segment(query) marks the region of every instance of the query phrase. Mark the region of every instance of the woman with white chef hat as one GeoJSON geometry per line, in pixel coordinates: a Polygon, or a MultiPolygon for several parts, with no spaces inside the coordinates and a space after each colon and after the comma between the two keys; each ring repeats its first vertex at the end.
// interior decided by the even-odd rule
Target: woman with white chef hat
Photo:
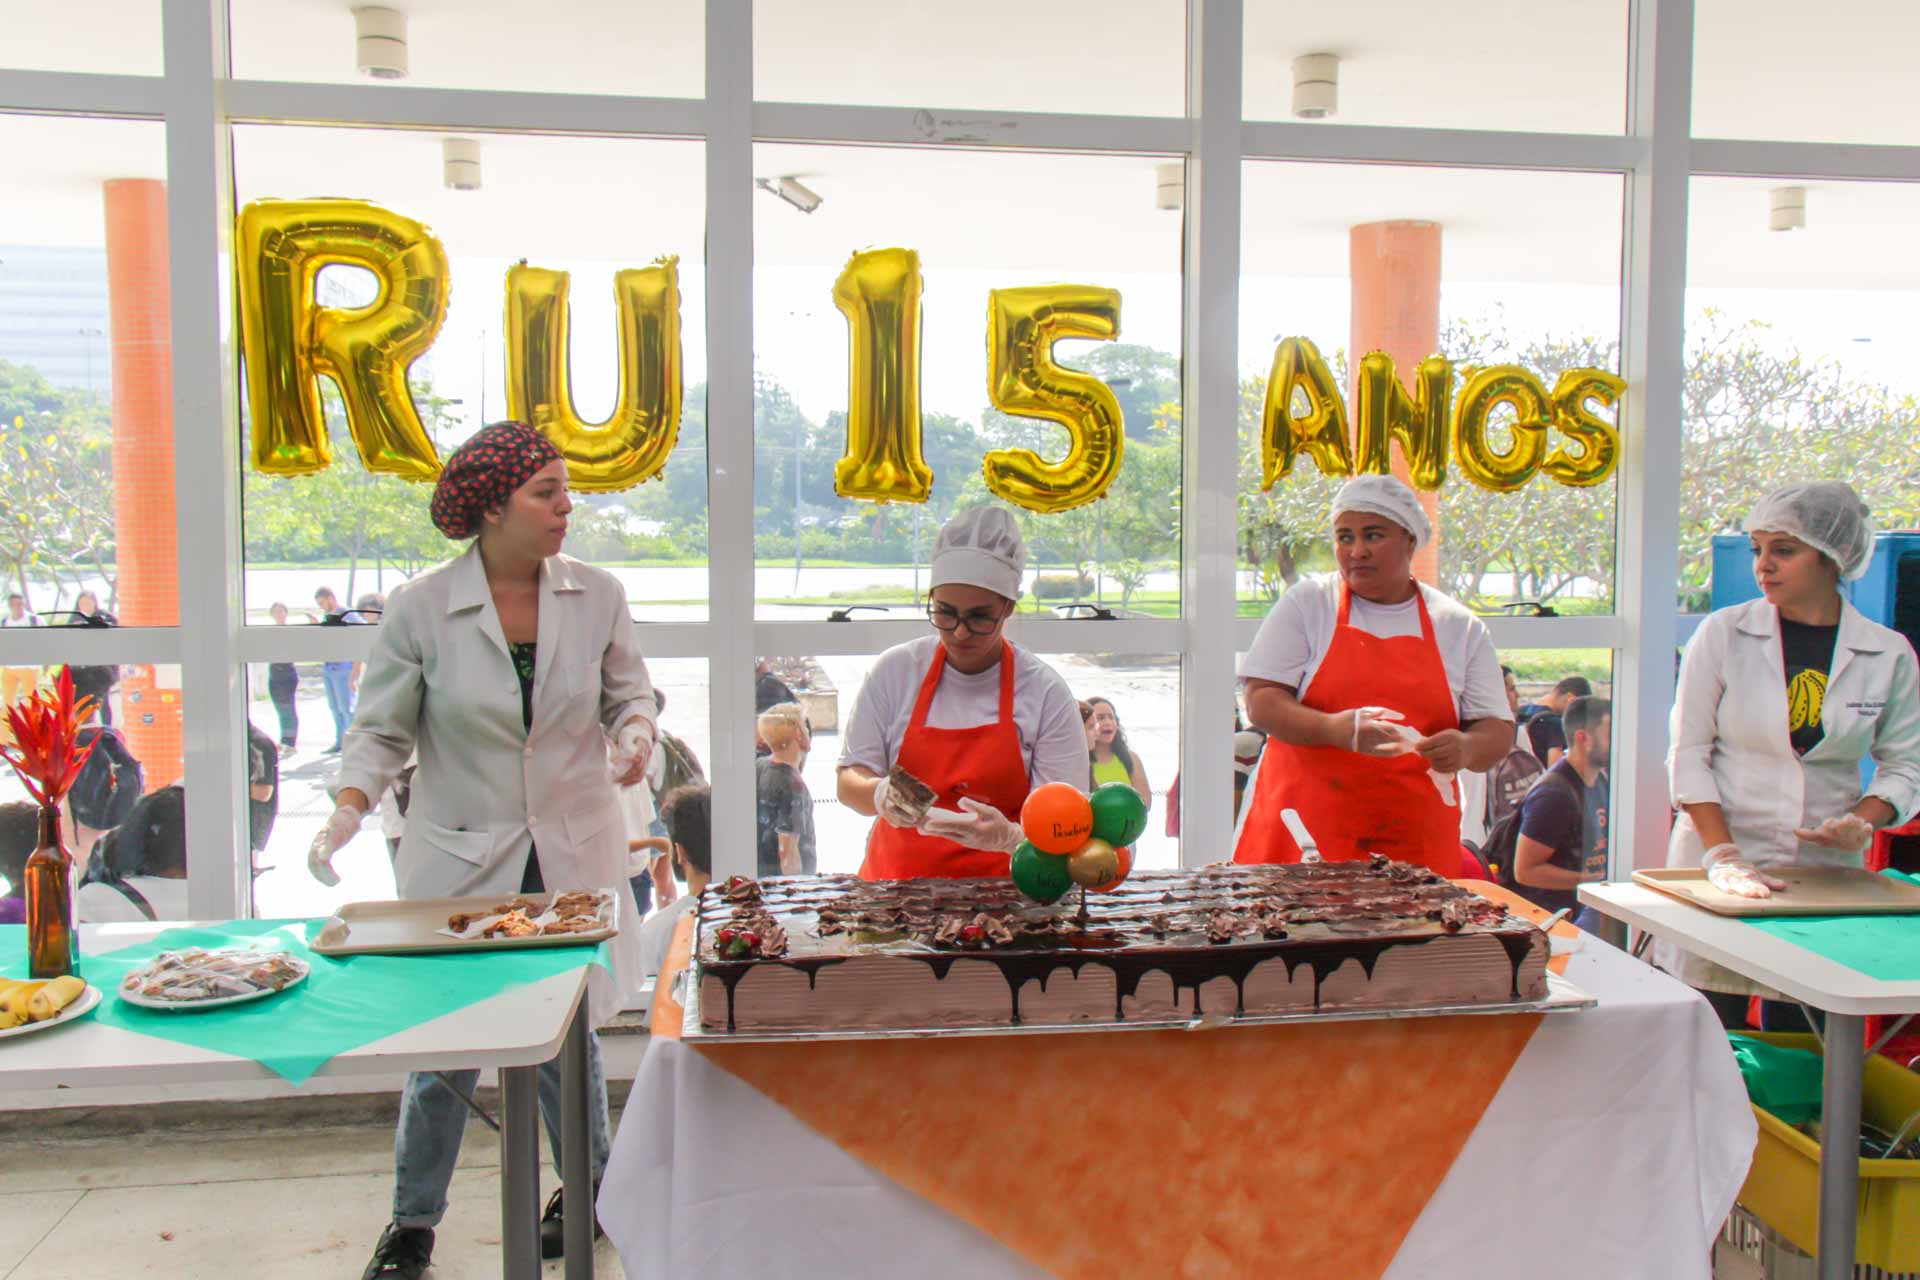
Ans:
{"type": "MultiPolygon", "coordinates": [[[[1706,869],[1714,886],[1736,895],[1763,899],[1787,887],[1772,871],[1791,866],[1861,866],[1875,829],[1909,820],[1920,801],[1920,675],[1912,647],[1900,633],[1866,619],[1840,592],[1840,582],[1864,575],[1874,548],[1870,513],[1851,487],[1836,480],[1787,485],[1756,503],[1746,521],[1760,598],[1715,611],[1704,620],[1684,651],[1671,721],[1670,788],[1679,813],[1669,842],[1668,865],[1706,869]],[[1870,757],[1876,769],[1863,791],[1860,765],[1870,757]]],[[[1698,988],[1742,996],[1760,990],[1737,975],[1664,944],[1655,952],[1660,964],[1698,988]]]]}
{"type": "Polygon", "coordinates": [[[1296,862],[1303,853],[1284,814],[1291,810],[1327,860],[1350,860],[1381,854],[1453,877],[1459,870],[1460,812],[1454,773],[1489,768],[1511,751],[1515,729],[1497,654],[1484,623],[1464,606],[1412,577],[1412,555],[1432,538],[1431,524],[1414,490],[1390,475],[1362,475],[1346,481],[1334,500],[1331,515],[1337,572],[1296,582],[1274,605],[1239,667],[1250,721],[1268,735],[1234,857],[1238,862],[1296,862]]]}
{"type": "Polygon", "coordinates": [[[1021,593],[1027,552],[1012,515],[1001,507],[983,506],[956,514],[941,528],[933,551],[926,611],[935,633],[882,652],[859,693],[846,730],[836,783],[840,802],[874,818],[861,875],[868,879],[1006,876],[1011,854],[1022,838],[1018,815],[1031,788],[1056,781],[1087,789],[1090,764],[1078,702],[1061,676],[1030,652],[1005,640],[1003,631],[1021,593]],[[934,791],[934,814],[921,820],[886,776],[897,766],[934,791]]]}
{"type": "MultiPolygon", "coordinates": [[[[655,702],[623,587],[613,575],[560,553],[571,509],[565,462],[544,435],[520,423],[496,423],[482,429],[449,456],[432,495],[431,517],[445,537],[470,543],[460,555],[394,589],[379,626],[343,751],[336,810],[309,847],[309,870],[326,885],[339,883],[331,859],[357,834],[367,811],[417,750],[407,821],[394,867],[400,897],[409,899],[611,888],[619,900],[620,935],[610,946],[615,982],[590,984],[591,1017],[602,1023],[639,987],[639,918],[627,881],[627,835],[612,784],[641,780],[656,738],[655,702]]],[[[394,1211],[363,1280],[415,1280],[430,1263],[478,1071],[410,1074],[398,1114],[394,1211]]],[[[589,1036],[591,1168],[597,1183],[609,1146],[606,1094],[596,1037],[589,1036]]],[[[539,1095],[557,1166],[559,1073],[554,1061],[540,1067],[539,1095]]],[[[561,1196],[556,1192],[541,1223],[543,1257],[562,1253],[561,1196]]]]}

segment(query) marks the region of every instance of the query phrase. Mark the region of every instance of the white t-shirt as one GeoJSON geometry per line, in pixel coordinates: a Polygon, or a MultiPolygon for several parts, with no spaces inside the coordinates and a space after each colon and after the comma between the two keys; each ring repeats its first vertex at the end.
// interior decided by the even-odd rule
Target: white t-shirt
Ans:
{"type": "MultiPolygon", "coordinates": [[[[1032,786],[1061,780],[1085,791],[1089,786],[1090,763],[1077,700],[1060,674],[1024,648],[1013,646],[1014,676],[1013,717],[1032,786]]],[[[880,655],[861,689],[845,729],[839,766],[858,766],[884,776],[894,763],[939,639],[929,635],[890,648],[880,655]]],[[[998,663],[983,672],[967,675],[947,665],[928,711],[929,728],[962,729],[995,722],[999,713],[1000,668],[998,663]]]]}
{"type": "Polygon", "coordinates": [[[21,617],[15,619],[9,611],[0,610],[0,627],[10,628],[23,627],[37,627],[42,625],[41,620],[38,615],[29,610],[23,613],[21,617]]]}
{"type": "Polygon", "coordinates": [[[699,896],[683,890],[674,901],[650,914],[640,927],[638,946],[642,975],[647,978],[656,977],[665,961],[678,920],[695,906],[699,896]]]}
{"type": "MultiPolygon", "coordinates": [[[[75,914],[78,921],[84,923],[144,923],[148,918],[131,899],[114,886],[98,881],[82,885],[75,896],[75,914]]],[[[162,921],[188,920],[187,881],[182,878],[135,876],[126,877],[126,883],[145,897],[155,912],[154,920],[162,921]]]]}
{"type": "MultiPolygon", "coordinates": [[[[1335,573],[1300,580],[1273,605],[1239,667],[1240,680],[1256,678],[1290,686],[1304,699],[1314,674],[1329,651],[1338,616],[1341,580],[1335,573]]],[[[1447,596],[1423,584],[1419,587],[1424,596],[1449,685],[1462,723],[1484,719],[1512,720],[1497,653],[1484,623],[1468,609],[1447,596]]],[[[1381,638],[1421,635],[1418,602],[1411,598],[1399,605],[1377,605],[1355,596],[1351,601],[1349,622],[1358,629],[1381,638]]]]}

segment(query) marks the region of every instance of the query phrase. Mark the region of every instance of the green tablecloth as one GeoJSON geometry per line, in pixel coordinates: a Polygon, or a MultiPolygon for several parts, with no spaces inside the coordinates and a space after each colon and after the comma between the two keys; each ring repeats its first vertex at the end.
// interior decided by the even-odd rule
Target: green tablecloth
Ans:
{"type": "MultiPolygon", "coordinates": [[[[1889,981],[1920,981],[1920,915],[1850,915],[1750,918],[1746,924],[1874,978],[1889,981]]],[[[1882,873],[1919,883],[1920,879],[1890,870],[1882,873]]]]}
{"type": "MultiPolygon", "coordinates": [[[[171,928],[145,943],[81,957],[80,974],[106,995],[91,1017],[131,1031],[254,1060],[299,1086],[334,1056],[484,1000],[506,990],[595,963],[607,965],[605,944],[435,956],[360,956],[336,960],[313,954],[306,943],[320,929],[322,921],[244,920],[214,926],[171,928]],[[275,997],[200,1013],[151,1011],[117,999],[120,978],[164,950],[231,946],[284,949],[311,964],[307,981],[275,997]]],[[[24,926],[0,926],[0,976],[25,977],[26,947],[24,926]]]]}

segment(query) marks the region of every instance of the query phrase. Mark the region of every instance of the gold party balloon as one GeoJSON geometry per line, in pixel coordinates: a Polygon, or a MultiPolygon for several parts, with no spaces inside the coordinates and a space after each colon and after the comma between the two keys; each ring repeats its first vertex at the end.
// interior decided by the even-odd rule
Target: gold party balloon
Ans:
{"type": "Polygon", "coordinates": [[[835,491],[844,498],[884,502],[925,502],[930,495],[934,475],[922,455],[919,376],[922,279],[917,252],[902,247],[863,250],[853,254],[833,286],[834,305],[846,316],[850,331],[849,398],[846,453],[835,464],[835,491]]]}
{"type": "Polygon", "coordinates": [[[1354,474],[1353,460],[1349,448],[1345,406],[1330,371],[1314,343],[1304,338],[1288,337],[1278,344],[1273,358],[1262,414],[1261,449],[1264,492],[1291,472],[1297,452],[1305,450],[1325,476],[1340,477],[1354,474]],[[1303,390],[1308,402],[1308,412],[1299,418],[1293,414],[1293,395],[1296,388],[1303,390]]]}
{"type": "Polygon", "coordinates": [[[510,417],[541,429],[566,459],[571,487],[585,492],[613,492],[629,488],[660,475],[675,445],[681,416],[683,384],[677,257],[668,256],[647,267],[618,271],[613,279],[620,341],[616,407],[607,420],[587,423],[575,410],[570,387],[569,274],[520,263],[508,269],[506,287],[507,392],[510,417]]]}
{"type": "Polygon", "coordinates": [[[1121,860],[1118,852],[1109,842],[1091,837],[1078,849],[1068,855],[1068,875],[1075,883],[1090,890],[1099,891],[1119,883],[1121,876],[1121,860]]]}
{"type": "Polygon", "coordinates": [[[1471,372],[1454,409],[1454,456],[1462,474],[1485,489],[1507,493],[1523,487],[1539,469],[1545,452],[1551,410],[1545,388],[1537,376],[1517,365],[1499,365],[1471,372]],[[1512,445],[1504,452],[1495,452],[1487,439],[1488,421],[1493,409],[1502,402],[1513,406],[1512,445]]]}
{"type": "Polygon", "coordinates": [[[367,471],[426,481],[438,477],[438,457],[411,398],[406,376],[413,361],[430,347],[446,315],[450,275],[443,245],[423,224],[360,200],[319,199],[296,201],[261,200],[244,207],[238,218],[235,266],[254,465],[261,472],[282,477],[316,473],[333,459],[320,404],[318,376],[330,377],[341,392],[349,429],[367,471]],[[314,288],[322,268],[346,264],[373,271],[381,286],[374,303],[361,309],[319,307],[314,288]]]}
{"type": "Polygon", "coordinates": [[[1101,498],[1120,472],[1125,438],[1123,413],[1114,392],[1099,378],[1060,367],[1053,359],[1053,344],[1067,338],[1117,339],[1120,331],[1120,295],[1117,290],[1085,285],[1051,285],[992,290],[988,301],[988,400],[1003,413],[1058,422],[1071,437],[1066,456],[1051,464],[1029,449],[991,450],[982,461],[987,489],[1003,500],[1039,514],[1065,511],[1101,498]]]}
{"type": "Polygon", "coordinates": [[[1364,356],[1358,366],[1356,382],[1356,472],[1363,474],[1392,474],[1391,443],[1398,439],[1407,465],[1409,483],[1418,490],[1433,491],[1442,487],[1446,478],[1452,384],[1452,362],[1436,354],[1425,359],[1416,367],[1416,394],[1410,398],[1397,377],[1392,356],[1376,350],[1364,356]]]}
{"type": "Polygon", "coordinates": [[[1557,429],[1583,446],[1579,458],[1570,457],[1564,446],[1556,447],[1544,460],[1541,470],[1564,486],[1585,487],[1601,483],[1611,475],[1619,460],[1620,438],[1616,427],[1594,415],[1587,407],[1588,400],[1595,400],[1604,408],[1615,408],[1627,385],[1624,379],[1599,369],[1575,369],[1561,373],[1552,394],[1554,423],[1557,429]]]}

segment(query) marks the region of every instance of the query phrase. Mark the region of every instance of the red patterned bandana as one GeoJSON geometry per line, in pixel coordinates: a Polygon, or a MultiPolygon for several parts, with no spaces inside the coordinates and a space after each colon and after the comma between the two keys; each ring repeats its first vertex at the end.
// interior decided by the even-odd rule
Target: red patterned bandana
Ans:
{"type": "Polygon", "coordinates": [[[433,523],[448,539],[463,540],[477,535],[486,511],[503,507],[513,492],[544,466],[561,456],[546,436],[518,422],[499,422],[483,428],[455,450],[446,462],[434,490],[430,510],[433,523]]]}

